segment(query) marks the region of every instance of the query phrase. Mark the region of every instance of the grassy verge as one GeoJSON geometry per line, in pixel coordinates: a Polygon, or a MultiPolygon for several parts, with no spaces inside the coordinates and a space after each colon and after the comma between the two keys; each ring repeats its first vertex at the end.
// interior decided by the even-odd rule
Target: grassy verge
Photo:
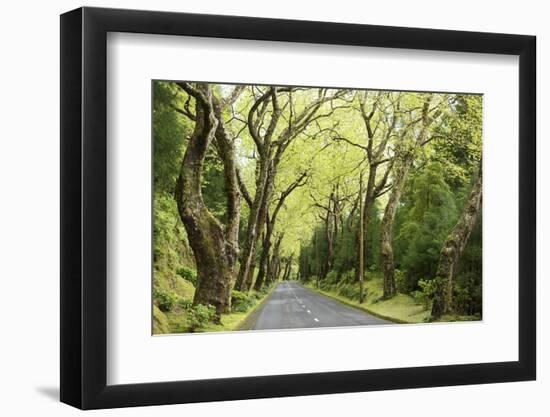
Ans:
{"type": "Polygon", "coordinates": [[[208,323],[209,325],[198,331],[209,332],[229,331],[238,330],[247,330],[248,326],[245,325],[248,318],[262,305],[265,300],[271,293],[275,286],[273,286],[267,291],[256,297],[256,302],[245,312],[238,312],[225,315],[222,315],[221,324],[208,323]]]}
{"type": "MultiPolygon", "coordinates": [[[[244,297],[244,302],[237,306],[239,311],[236,311],[229,314],[223,314],[221,318],[221,323],[217,323],[210,322],[194,330],[195,333],[206,332],[217,332],[238,330],[242,330],[246,329],[245,323],[247,319],[261,304],[271,292],[274,287],[259,292],[253,291],[246,294],[240,293],[241,299],[244,297]]],[[[188,333],[190,326],[189,309],[175,304],[172,310],[163,312],[156,306],[153,307],[153,334],[188,333]]],[[[189,284],[192,290],[185,297],[180,296],[190,304],[194,292],[194,288],[189,284]]]]}
{"type": "MultiPolygon", "coordinates": [[[[332,286],[324,284],[320,289],[312,282],[306,283],[305,286],[313,290],[347,305],[367,312],[379,318],[398,323],[421,323],[428,322],[430,318],[430,309],[426,310],[423,306],[418,304],[414,298],[408,295],[402,294],[398,294],[394,297],[388,300],[382,300],[383,290],[383,280],[377,276],[365,281],[365,301],[361,304],[358,299],[359,293],[359,288],[358,284],[354,284],[336,285],[332,286]]],[[[456,316],[443,316],[440,321],[444,322],[455,321],[464,321],[479,320],[479,317],[454,315],[456,316]]]]}
{"type": "Polygon", "coordinates": [[[314,283],[310,283],[306,284],[307,287],[322,294],[349,306],[365,311],[379,318],[399,323],[423,323],[429,318],[430,314],[429,310],[424,310],[422,306],[416,304],[413,298],[407,295],[399,294],[395,297],[389,300],[380,300],[381,292],[378,296],[378,287],[382,288],[380,280],[372,280],[365,283],[366,300],[361,304],[357,299],[351,298],[341,294],[338,287],[331,287],[323,289],[317,288],[314,283]]]}

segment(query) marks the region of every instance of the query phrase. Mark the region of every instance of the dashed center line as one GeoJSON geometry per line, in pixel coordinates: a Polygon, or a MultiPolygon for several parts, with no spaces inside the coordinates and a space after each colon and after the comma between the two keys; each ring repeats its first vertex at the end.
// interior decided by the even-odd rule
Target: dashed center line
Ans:
{"type": "MultiPolygon", "coordinates": [[[[290,285],[289,286],[289,287],[293,294],[296,300],[304,310],[306,307],[301,299],[299,298],[298,297],[290,285]]],[[[319,319],[315,317],[313,318],[315,322],[319,322],[319,319]]],[[[308,308],[306,313],[311,314],[311,312],[308,308]]]]}

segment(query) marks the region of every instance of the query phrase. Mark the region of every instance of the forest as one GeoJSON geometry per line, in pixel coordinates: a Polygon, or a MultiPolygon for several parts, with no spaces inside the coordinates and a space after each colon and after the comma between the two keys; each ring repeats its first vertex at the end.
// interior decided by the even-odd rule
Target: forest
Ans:
{"type": "Polygon", "coordinates": [[[237,85],[154,80],[152,84],[153,194],[153,334],[253,329],[348,325],[340,309],[351,309],[369,319],[392,323],[481,320],[482,312],[482,95],[266,85],[237,85]]]}

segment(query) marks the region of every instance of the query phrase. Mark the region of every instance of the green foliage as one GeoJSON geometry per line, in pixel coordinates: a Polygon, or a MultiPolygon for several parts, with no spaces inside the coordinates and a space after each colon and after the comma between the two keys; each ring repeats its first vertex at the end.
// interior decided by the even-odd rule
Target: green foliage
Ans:
{"type": "Polygon", "coordinates": [[[185,140],[191,133],[192,129],[191,124],[188,119],[178,114],[173,108],[181,96],[177,89],[171,82],[153,82],[153,166],[155,191],[160,191],[169,193],[173,193],[183,153],[185,140]]]}
{"type": "Polygon", "coordinates": [[[179,296],[176,305],[179,309],[186,310],[190,309],[192,306],[192,300],[180,297],[179,296]]]}
{"type": "Polygon", "coordinates": [[[338,283],[339,279],[338,273],[336,271],[332,270],[327,274],[327,275],[324,281],[323,282],[329,285],[333,285],[338,283]]]}
{"type": "Polygon", "coordinates": [[[469,315],[481,315],[482,307],[482,226],[481,216],[479,216],[459,263],[457,273],[454,280],[453,308],[458,314],[469,315]]]}
{"type": "Polygon", "coordinates": [[[272,285],[265,285],[258,291],[251,292],[256,299],[260,299],[270,292],[272,288],[272,285]]]}
{"type": "Polygon", "coordinates": [[[153,244],[154,278],[154,287],[177,292],[179,295],[192,298],[194,289],[190,292],[186,284],[176,272],[183,268],[189,268],[194,265],[194,258],[187,239],[187,235],[184,227],[179,217],[176,204],[172,196],[161,192],[156,192],[154,195],[153,207],[154,211],[153,244]]]}
{"type": "Polygon", "coordinates": [[[356,278],[355,277],[355,271],[353,270],[349,270],[342,273],[340,282],[347,283],[351,283],[355,282],[356,278]]]}
{"type": "Polygon", "coordinates": [[[433,300],[436,290],[436,281],[433,279],[429,280],[421,279],[417,282],[420,290],[416,290],[412,292],[413,296],[418,303],[423,305],[424,310],[428,310],[431,308],[431,304],[433,300]]]}
{"type": "Polygon", "coordinates": [[[403,203],[398,212],[397,226],[399,230],[395,238],[395,257],[401,269],[406,271],[406,276],[398,285],[401,292],[407,293],[418,288],[418,281],[420,277],[431,277],[435,276],[441,248],[444,241],[456,222],[459,214],[456,204],[456,198],[444,179],[442,165],[438,163],[432,163],[425,167],[422,172],[410,179],[407,188],[408,194],[402,198],[403,203]]]}
{"type": "Polygon", "coordinates": [[[354,299],[358,300],[360,296],[360,290],[358,285],[348,284],[344,285],[343,285],[338,288],[338,293],[343,296],[349,299],[354,300],[354,299]]]}
{"type": "Polygon", "coordinates": [[[183,266],[177,270],[177,274],[182,278],[190,282],[191,282],[195,287],[197,283],[197,275],[196,271],[192,269],[185,266],[183,266]]]}
{"type": "Polygon", "coordinates": [[[444,118],[444,122],[437,126],[434,133],[438,138],[433,144],[434,152],[431,158],[438,160],[446,166],[444,174],[446,181],[455,189],[459,188],[468,183],[468,179],[475,170],[481,157],[482,143],[482,109],[483,97],[478,95],[457,95],[450,98],[451,105],[453,112],[444,118]]]}
{"type": "MultiPolygon", "coordinates": [[[[376,272],[369,280],[365,281],[365,299],[363,303],[359,303],[358,292],[358,288],[354,291],[348,291],[355,298],[348,298],[339,293],[336,289],[320,290],[323,294],[327,295],[353,307],[364,310],[381,318],[393,321],[407,323],[422,323],[428,320],[430,316],[430,311],[425,311],[421,305],[420,307],[411,295],[399,294],[388,300],[382,299],[383,285],[382,276],[376,272]]],[[[313,284],[307,284],[310,288],[318,290],[313,284]]]]}
{"type": "Polygon", "coordinates": [[[394,272],[395,274],[395,278],[396,288],[399,293],[401,293],[405,294],[410,292],[411,290],[406,274],[401,270],[396,268],[394,272]]]}
{"type": "Polygon", "coordinates": [[[215,318],[216,312],[214,307],[210,305],[204,306],[206,305],[198,304],[192,307],[187,311],[188,317],[188,331],[193,332],[201,328],[206,326],[209,322],[215,318]]]}
{"type": "Polygon", "coordinates": [[[162,312],[168,312],[172,310],[178,301],[179,299],[178,295],[171,291],[166,290],[158,288],[155,288],[153,292],[153,298],[154,302],[162,312]]]}
{"type": "Polygon", "coordinates": [[[352,218],[348,218],[344,228],[342,229],[340,234],[337,239],[336,246],[336,252],[334,262],[334,269],[341,273],[349,270],[355,267],[357,260],[357,246],[358,224],[359,217],[355,214],[352,218]]]}
{"type": "Polygon", "coordinates": [[[232,311],[237,312],[245,312],[255,305],[257,298],[254,293],[250,293],[241,292],[233,289],[232,294],[232,311]]]}

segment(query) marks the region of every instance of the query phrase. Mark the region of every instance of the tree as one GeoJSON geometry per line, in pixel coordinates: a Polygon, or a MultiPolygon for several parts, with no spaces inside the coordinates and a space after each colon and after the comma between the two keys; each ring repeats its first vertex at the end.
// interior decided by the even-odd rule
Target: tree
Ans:
{"type": "Polygon", "coordinates": [[[340,188],[339,179],[335,179],[335,184],[331,184],[330,195],[323,197],[328,201],[325,203],[320,202],[312,193],[310,196],[313,201],[313,206],[319,209],[318,217],[323,221],[323,229],[326,240],[326,254],[323,265],[320,265],[319,276],[322,280],[333,267],[336,253],[336,247],[339,234],[342,230],[342,212],[345,204],[351,196],[340,193],[340,188]]]}
{"type": "Polygon", "coordinates": [[[482,196],[482,165],[480,160],[479,167],[478,177],[473,187],[469,198],[460,218],[455,227],[444,243],[441,253],[435,279],[436,281],[436,293],[432,307],[432,317],[436,319],[451,311],[453,287],[453,278],[458,263],[474,227],[479,210],[480,211],[482,196]]]}
{"type": "Polygon", "coordinates": [[[365,223],[364,220],[365,217],[364,212],[364,206],[362,201],[363,197],[363,174],[361,171],[360,178],[360,182],[359,195],[358,197],[360,209],[359,207],[360,214],[359,227],[359,265],[358,269],[359,273],[360,293],[359,298],[360,303],[363,303],[364,291],[364,237],[364,232],[363,228],[365,223]]]}
{"type": "Polygon", "coordinates": [[[278,280],[281,272],[280,247],[284,237],[284,231],[283,233],[278,234],[275,240],[273,252],[271,259],[269,262],[268,269],[272,272],[266,275],[269,282],[274,282],[278,280]]]}
{"type": "Polygon", "coordinates": [[[361,225],[358,229],[357,241],[359,250],[363,250],[362,254],[357,256],[356,278],[360,280],[359,270],[365,267],[359,264],[359,259],[367,259],[367,242],[369,238],[369,216],[376,200],[391,188],[391,184],[387,185],[394,161],[394,158],[388,155],[388,146],[395,133],[396,126],[400,117],[400,111],[401,93],[358,91],[355,95],[355,105],[353,109],[359,112],[364,129],[364,144],[337,135],[334,140],[343,141],[363,151],[367,167],[367,182],[362,205],[365,215],[361,217],[361,225]],[[386,165],[381,176],[379,170],[386,165]]]}
{"type": "Polygon", "coordinates": [[[446,166],[439,162],[428,162],[415,168],[409,176],[397,214],[395,224],[396,234],[393,246],[397,265],[403,272],[403,281],[400,286],[400,291],[412,291],[418,289],[418,280],[423,279],[432,279],[435,275],[441,247],[458,218],[457,200],[463,193],[455,195],[445,179],[446,166]]]}
{"type": "Polygon", "coordinates": [[[307,173],[303,173],[294,181],[279,195],[275,208],[270,216],[268,211],[266,214],[266,229],[263,241],[262,250],[260,260],[260,265],[257,277],[253,288],[258,291],[261,289],[265,282],[266,274],[269,278],[272,272],[268,261],[271,247],[271,242],[275,225],[279,212],[283,206],[286,199],[295,189],[304,185],[307,180],[307,173]]]}
{"type": "Polygon", "coordinates": [[[223,121],[223,109],[235,99],[239,91],[238,86],[227,102],[217,98],[208,84],[177,83],[177,85],[195,101],[195,114],[188,114],[196,122],[183,158],[175,190],[175,197],[181,219],[184,224],[197,266],[197,284],[193,304],[214,305],[219,320],[221,313],[229,313],[231,306],[231,290],[233,286],[234,270],[239,250],[238,233],[240,219],[241,199],[237,178],[234,145],[230,138],[223,121]],[[224,182],[226,191],[227,217],[224,225],[209,211],[205,204],[202,195],[202,181],[205,157],[211,144],[215,143],[219,156],[223,163],[224,182]]]}
{"type": "Polygon", "coordinates": [[[396,294],[394,255],[393,250],[393,228],[395,216],[408,173],[415,160],[417,149],[427,144],[430,140],[429,134],[430,134],[429,128],[433,121],[439,117],[440,111],[437,106],[430,108],[433,94],[425,94],[422,101],[420,118],[415,119],[415,110],[409,111],[410,122],[401,129],[401,137],[403,144],[400,151],[401,155],[400,159],[393,174],[392,187],[384,213],[381,230],[381,257],[382,269],[384,276],[384,288],[383,297],[387,299],[392,297],[396,294]],[[417,123],[421,123],[418,132],[414,132],[414,128],[417,123]],[[411,143],[407,140],[409,135],[413,137],[411,143]]]}
{"type": "MultiPolygon", "coordinates": [[[[210,305],[215,306],[218,318],[231,310],[231,290],[258,291],[278,280],[297,279],[314,282],[322,289],[364,303],[366,283],[372,296],[383,286],[383,298],[391,298],[398,290],[404,296],[383,305],[391,307],[406,299],[409,305],[420,301],[436,320],[449,313],[479,317],[481,310],[481,250],[482,234],[480,168],[481,150],[482,98],[475,95],[374,91],[275,86],[246,86],[160,81],[153,84],[154,194],[154,280],[157,308],[163,297],[182,301],[181,305],[210,305]]],[[[186,321],[187,310],[174,301],[170,316],[186,321]]],[[[255,295],[237,294],[254,300],[255,295]]]]}
{"type": "MultiPolygon", "coordinates": [[[[269,87],[265,92],[255,99],[248,113],[246,124],[250,135],[255,144],[258,157],[256,168],[255,195],[250,200],[250,208],[247,226],[246,238],[242,246],[241,262],[235,287],[240,291],[248,291],[252,287],[257,245],[262,230],[265,224],[269,203],[271,199],[280,162],[285,152],[293,141],[307,130],[310,125],[315,124],[318,128],[317,135],[327,130],[320,127],[321,120],[329,118],[340,107],[332,105],[324,112],[324,105],[342,97],[346,92],[342,90],[337,90],[331,95],[329,89],[313,89],[317,94],[311,98],[311,89],[306,89],[302,98],[307,101],[299,107],[296,98],[296,94],[304,89],[285,87],[269,87]]],[[[247,190],[242,194],[249,194],[247,190]]]]}

